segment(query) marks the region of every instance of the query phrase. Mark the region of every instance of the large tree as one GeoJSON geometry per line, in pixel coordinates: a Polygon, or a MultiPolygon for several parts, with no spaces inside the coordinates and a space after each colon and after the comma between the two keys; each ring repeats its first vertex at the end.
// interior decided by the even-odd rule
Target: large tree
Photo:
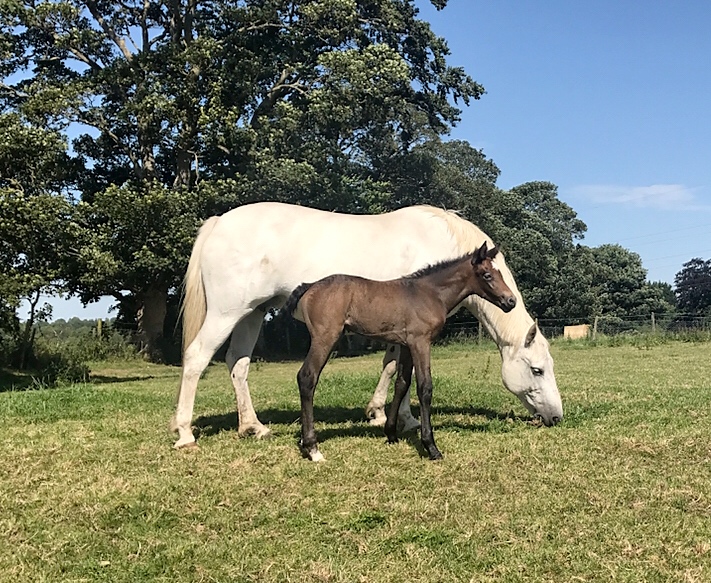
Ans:
{"type": "Polygon", "coordinates": [[[32,352],[34,323],[51,314],[50,307],[41,301],[43,295],[56,293],[63,290],[62,276],[73,229],[71,217],[70,189],[73,183],[74,166],[68,156],[66,143],[58,133],[30,126],[14,113],[0,114],[0,331],[12,340],[2,347],[6,359],[8,350],[17,349],[15,364],[23,368],[32,352]],[[28,302],[29,310],[24,325],[20,326],[16,311],[22,301],[28,302]]]}
{"type": "Polygon", "coordinates": [[[711,310],[711,260],[704,260],[700,258],[694,258],[683,264],[682,268],[675,276],[675,293],[677,298],[679,310],[683,313],[696,316],[703,315],[708,315],[711,310]]]}
{"type": "MultiPolygon", "coordinates": [[[[67,0],[40,3],[18,0],[3,4],[0,10],[0,49],[2,56],[0,107],[20,112],[31,122],[76,135],[73,148],[85,167],[79,187],[84,205],[78,215],[84,228],[80,254],[67,279],[86,301],[109,292],[134,309],[140,335],[150,352],[161,338],[167,293],[177,286],[187,258],[189,242],[202,218],[243,202],[264,199],[297,201],[329,209],[362,211],[382,209],[386,198],[389,162],[428,136],[440,134],[459,118],[456,103],[479,97],[483,90],[460,69],[446,65],[447,47],[417,15],[414,0],[197,0],[108,2],[67,0]]],[[[441,8],[447,2],[436,0],[432,3],[441,8]]]]}

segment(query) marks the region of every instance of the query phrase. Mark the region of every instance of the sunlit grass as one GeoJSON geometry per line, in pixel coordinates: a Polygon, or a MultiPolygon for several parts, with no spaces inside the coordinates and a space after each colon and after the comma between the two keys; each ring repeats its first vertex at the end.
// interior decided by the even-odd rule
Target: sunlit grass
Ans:
{"type": "Polygon", "coordinates": [[[710,343],[676,343],[660,345],[580,348],[566,343],[552,345],[567,418],[557,428],[534,428],[519,403],[501,387],[498,352],[458,345],[435,348],[433,424],[444,461],[435,464],[421,457],[417,435],[388,447],[380,429],[365,424],[363,411],[378,378],[380,355],[330,361],[316,392],[316,426],[326,462],[316,465],[301,458],[297,445],[299,407],[295,379],[299,362],[253,364],[250,381],[256,409],[275,434],[269,442],[237,438],[232,389],[223,364],[212,366],[200,384],[194,418],[200,446],[198,451],[172,451],[173,436],[167,431],[180,370],[135,362],[95,365],[93,383],[60,389],[0,392],[0,418],[7,438],[0,454],[0,576],[1,581],[253,581],[258,582],[581,581],[711,581],[711,406],[710,343]]]}

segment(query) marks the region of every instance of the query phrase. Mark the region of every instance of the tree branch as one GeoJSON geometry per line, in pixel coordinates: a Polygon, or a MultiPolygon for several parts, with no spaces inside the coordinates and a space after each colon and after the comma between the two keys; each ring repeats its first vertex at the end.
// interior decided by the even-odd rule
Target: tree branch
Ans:
{"type": "Polygon", "coordinates": [[[103,118],[98,121],[82,115],[78,113],[76,121],[97,129],[111,138],[114,142],[125,154],[131,162],[134,172],[138,178],[142,178],[142,169],[138,158],[130,147],[123,143],[121,139],[113,132],[111,131],[103,118]]]}
{"type": "Polygon", "coordinates": [[[93,0],[90,0],[85,3],[87,7],[94,18],[108,37],[110,38],[123,54],[127,61],[132,61],[133,55],[128,48],[123,38],[114,31],[105,20],[99,10],[96,4],[93,0]]]}
{"type": "Polygon", "coordinates": [[[256,108],[249,123],[251,127],[256,128],[259,126],[259,116],[273,108],[277,101],[279,99],[291,91],[297,92],[303,95],[307,95],[307,88],[298,82],[298,80],[287,83],[286,80],[292,71],[288,69],[284,69],[281,73],[279,78],[273,87],[270,89],[265,98],[256,108]]]}

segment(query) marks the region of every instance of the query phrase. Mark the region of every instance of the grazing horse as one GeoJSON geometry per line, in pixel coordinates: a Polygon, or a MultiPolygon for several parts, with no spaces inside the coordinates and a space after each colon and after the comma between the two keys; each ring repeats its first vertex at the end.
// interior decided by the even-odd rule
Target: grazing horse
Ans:
{"type": "Polygon", "coordinates": [[[302,438],[301,445],[304,456],[316,462],[324,459],[318,449],[313,416],[313,396],[320,375],[335,344],[344,330],[354,332],[401,346],[400,361],[394,399],[388,412],[385,432],[389,443],[396,442],[397,415],[401,400],[409,388],[414,365],[421,411],[421,441],[430,458],[434,460],[443,457],[435,444],[430,418],[432,383],[430,368],[430,343],[440,332],[450,311],[470,295],[476,294],[508,313],[516,306],[516,298],[505,282],[494,260],[498,252],[496,247],[488,251],[486,241],[478,250],[466,256],[427,267],[403,278],[385,281],[375,281],[356,276],[332,275],[314,283],[300,285],[287,300],[284,309],[305,323],[311,336],[311,345],[305,360],[297,375],[301,401],[302,438]]]}
{"type": "MultiPolygon", "coordinates": [[[[239,435],[267,436],[271,432],[258,419],[253,406],[248,385],[249,365],[266,310],[280,307],[299,284],[305,281],[314,281],[335,273],[344,273],[380,280],[394,279],[441,261],[461,256],[485,242],[493,246],[490,238],[474,225],[453,213],[428,206],[414,206],[379,215],[347,215],[280,203],[264,202],[245,205],[204,221],[195,241],[184,281],[183,316],[183,366],[176,410],[170,427],[179,433],[175,448],[195,445],[191,425],[198,379],[218,348],[230,337],[226,359],[235,393],[239,420],[239,435]]],[[[501,253],[496,259],[505,281],[517,297],[517,306],[508,315],[474,294],[462,302],[482,323],[497,344],[502,358],[502,377],[505,387],[518,397],[531,415],[538,415],[546,425],[553,425],[563,417],[563,410],[547,342],[526,310],[512,276],[501,253]]]]}

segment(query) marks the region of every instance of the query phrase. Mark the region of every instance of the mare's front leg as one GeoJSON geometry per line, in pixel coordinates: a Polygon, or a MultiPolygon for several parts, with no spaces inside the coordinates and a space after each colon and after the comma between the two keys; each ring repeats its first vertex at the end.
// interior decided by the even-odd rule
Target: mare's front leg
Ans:
{"type": "Polygon", "coordinates": [[[430,363],[430,343],[426,341],[416,342],[411,348],[416,377],[418,397],[420,402],[421,414],[421,441],[431,460],[441,459],[442,455],[435,444],[431,421],[430,413],[433,387],[431,376],[430,363]]]}
{"type": "Polygon", "coordinates": [[[393,400],[388,411],[387,418],[385,425],[385,433],[389,443],[397,443],[397,426],[399,409],[404,397],[408,393],[411,381],[413,363],[411,353],[408,347],[404,346],[400,350],[400,356],[398,360],[397,371],[393,400]]]}

